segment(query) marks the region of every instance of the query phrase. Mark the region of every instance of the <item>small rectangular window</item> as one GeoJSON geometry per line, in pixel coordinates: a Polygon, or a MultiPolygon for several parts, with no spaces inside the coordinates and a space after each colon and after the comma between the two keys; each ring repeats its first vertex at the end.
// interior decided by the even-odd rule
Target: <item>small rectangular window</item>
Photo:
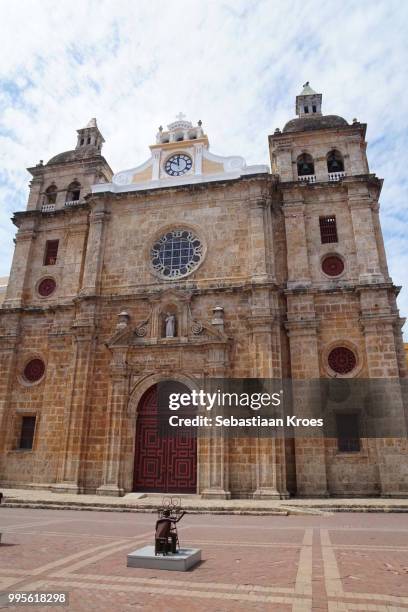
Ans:
{"type": "Polygon", "coordinates": [[[46,243],[44,258],[44,265],[55,265],[57,260],[57,256],[59,243],[59,240],[47,240],[46,243]]]}
{"type": "Polygon", "coordinates": [[[316,105],[312,105],[312,109],[313,113],[316,113],[317,109],[316,105]]]}
{"type": "Polygon", "coordinates": [[[336,416],[338,448],[339,452],[360,452],[360,447],[359,418],[357,413],[340,414],[339,412],[336,416]]]}
{"type": "Polygon", "coordinates": [[[321,239],[321,244],[332,243],[338,243],[337,227],[335,214],[330,216],[320,216],[319,220],[321,239]]]}
{"type": "Polygon", "coordinates": [[[308,106],[305,106],[304,109],[305,114],[309,113],[309,109],[308,106]]]}
{"type": "Polygon", "coordinates": [[[33,446],[36,418],[35,416],[23,416],[22,418],[20,439],[19,446],[20,449],[31,450],[33,446]]]}

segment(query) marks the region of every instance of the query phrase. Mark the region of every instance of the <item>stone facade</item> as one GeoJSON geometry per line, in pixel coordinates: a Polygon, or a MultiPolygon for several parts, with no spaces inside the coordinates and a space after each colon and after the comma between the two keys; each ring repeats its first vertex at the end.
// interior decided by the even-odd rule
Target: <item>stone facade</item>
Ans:
{"type": "MultiPolygon", "coordinates": [[[[135,446],[139,407],[146,392],[159,381],[173,379],[193,390],[209,378],[266,378],[304,380],[335,377],[387,378],[398,381],[406,376],[406,364],[396,297],[398,291],[389,277],[378,215],[382,181],[369,171],[365,150],[365,125],[355,121],[350,125],[340,117],[321,115],[321,97],[307,86],[297,100],[298,117],[269,137],[272,173],[264,166],[247,167],[242,157],[222,158],[211,153],[200,121],[197,127],[179,117],[165,132],[160,128],[150,159],[139,167],[114,175],[101,153],[103,139],[94,119],[78,133],[77,147],[29,170],[33,177],[26,211],[14,213],[13,221],[18,229],[11,273],[0,315],[0,356],[3,375],[0,384],[0,480],[2,486],[49,487],[56,491],[95,492],[117,495],[133,490],[135,446]],[[151,247],[166,233],[182,227],[199,238],[202,258],[190,273],[168,279],[152,267],[151,247]],[[351,351],[354,361],[349,372],[338,373],[329,366],[329,355],[337,347],[351,351]],[[320,217],[335,217],[337,241],[323,242],[320,217]],[[31,426],[28,417],[36,417],[31,448],[21,448],[22,428],[31,426]],[[166,313],[173,313],[178,326],[174,337],[165,337],[163,324],[166,313]],[[50,241],[58,241],[58,252],[46,260],[50,241]],[[32,360],[45,364],[44,373],[33,374],[32,360]],[[188,157],[191,168],[183,174],[180,154],[188,157]],[[328,166],[328,154],[336,150],[338,166],[328,166]],[[321,269],[328,257],[333,268],[321,269]]],[[[216,435],[198,441],[196,491],[206,497],[266,497],[348,495],[400,496],[408,492],[406,437],[362,440],[358,452],[339,452],[336,439],[224,438],[216,435]]],[[[394,398],[396,411],[403,414],[402,394],[394,398]]]]}

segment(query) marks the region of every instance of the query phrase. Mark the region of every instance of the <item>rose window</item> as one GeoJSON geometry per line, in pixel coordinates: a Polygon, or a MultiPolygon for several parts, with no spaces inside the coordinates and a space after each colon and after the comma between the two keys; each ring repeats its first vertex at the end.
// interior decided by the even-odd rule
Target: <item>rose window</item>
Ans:
{"type": "Polygon", "coordinates": [[[43,297],[47,297],[51,295],[55,290],[56,286],[56,281],[52,278],[45,278],[39,283],[38,288],[38,293],[43,297]]]}
{"type": "Polygon", "coordinates": [[[23,372],[24,377],[28,382],[33,383],[39,381],[43,376],[45,372],[45,365],[43,361],[38,358],[34,358],[27,363],[24,369],[24,374],[23,372]]]}
{"type": "Polygon", "coordinates": [[[329,276],[334,276],[332,277],[339,276],[344,270],[344,265],[343,260],[339,257],[335,255],[332,255],[325,258],[322,263],[322,269],[325,274],[329,276]]]}
{"type": "Polygon", "coordinates": [[[339,374],[347,374],[351,372],[356,366],[356,357],[352,350],[346,347],[335,347],[329,354],[328,359],[328,363],[331,369],[335,372],[339,374]]]}
{"type": "Polygon", "coordinates": [[[167,232],[153,245],[151,252],[151,259],[154,270],[162,277],[169,280],[183,277],[189,274],[195,270],[202,260],[204,247],[201,241],[193,231],[184,229],[178,229],[167,232]]]}

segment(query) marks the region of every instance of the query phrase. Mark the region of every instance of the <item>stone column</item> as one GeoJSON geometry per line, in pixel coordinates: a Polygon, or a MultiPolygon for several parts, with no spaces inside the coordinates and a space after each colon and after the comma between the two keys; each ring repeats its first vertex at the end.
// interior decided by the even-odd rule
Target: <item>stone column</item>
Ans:
{"type": "Polygon", "coordinates": [[[251,266],[252,280],[256,282],[261,282],[270,280],[271,272],[271,266],[273,262],[269,261],[267,250],[267,245],[268,239],[266,217],[267,216],[268,202],[267,198],[263,197],[258,197],[250,201],[250,232],[251,266]]]}
{"type": "Polygon", "coordinates": [[[90,217],[89,226],[89,230],[84,267],[82,286],[80,293],[81,296],[91,296],[95,295],[99,292],[100,286],[101,274],[103,258],[103,249],[104,227],[107,221],[109,214],[104,207],[104,202],[97,202],[93,207],[90,217]]]}
{"type": "Polygon", "coordinates": [[[287,285],[289,289],[300,287],[310,286],[311,282],[310,276],[305,221],[305,205],[298,189],[296,192],[284,193],[284,203],[283,210],[285,221],[287,252],[288,280],[287,285]]]}
{"type": "Polygon", "coordinates": [[[66,435],[62,453],[62,459],[59,474],[58,482],[52,487],[55,492],[67,492],[82,493],[80,480],[83,440],[86,434],[84,430],[84,423],[86,419],[86,410],[88,403],[88,391],[91,380],[95,343],[93,328],[89,325],[78,321],[74,328],[73,346],[74,352],[72,376],[70,386],[67,385],[67,399],[65,409],[66,435]]]}
{"type": "Polygon", "coordinates": [[[110,392],[108,404],[107,427],[105,441],[105,448],[102,485],[97,489],[97,494],[101,495],[122,496],[125,492],[122,483],[121,467],[122,459],[122,444],[123,426],[129,393],[129,374],[126,362],[126,349],[114,349],[114,355],[110,375],[111,379],[110,392]]]}
{"type": "Polygon", "coordinates": [[[408,459],[407,426],[403,395],[399,375],[398,357],[395,342],[395,333],[394,326],[399,322],[397,314],[386,314],[374,316],[363,312],[361,320],[365,341],[368,376],[374,380],[371,386],[373,396],[371,409],[375,408],[378,421],[383,432],[377,432],[376,442],[379,483],[382,497],[406,497],[408,493],[408,459]],[[387,421],[392,425],[392,433],[385,438],[387,421]]]}
{"type": "Polygon", "coordinates": [[[359,279],[359,283],[379,283],[384,282],[384,277],[381,268],[378,246],[374,224],[373,215],[373,207],[377,208],[377,203],[373,201],[372,197],[365,185],[360,186],[348,185],[348,199],[351,216],[355,242],[359,279]]]}
{"type": "Polygon", "coordinates": [[[30,191],[27,206],[27,210],[34,210],[38,209],[41,210],[42,204],[42,196],[40,199],[40,195],[43,185],[43,166],[37,166],[29,171],[33,174],[33,178],[30,183],[30,191]]]}
{"type": "MultiPolygon", "coordinates": [[[[206,436],[199,439],[199,447],[200,457],[203,456],[206,466],[206,482],[205,487],[201,492],[202,499],[228,499],[232,496],[229,490],[229,462],[228,449],[229,451],[228,439],[224,438],[221,427],[212,427],[206,436]]],[[[209,375],[210,379],[224,378],[227,364],[227,347],[224,341],[210,346],[207,361],[209,375]]],[[[217,385],[210,380],[206,383],[206,392],[217,392],[217,385]]],[[[222,414],[219,409],[218,414],[222,414]]]]}
{"type": "Polygon", "coordinates": [[[328,173],[327,160],[326,156],[318,156],[314,158],[315,173],[317,182],[328,182],[328,173]]]}
{"type": "Polygon", "coordinates": [[[22,306],[24,302],[24,294],[26,283],[29,273],[29,268],[32,258],[33,243],[36,237],[36,233],[35,228],[37,219],[33,216],[24,220],[16,235],[15,242],[15,247],[10,275],[5,298],[2,308],[18,308],[22,306]]]}
{"type": "Polygon", "coordinates": [[[15,371],[18,352],[18,343],[20,335],[20,315],[16,313],[4,313],[2,316],[2,322],[3,330],[0,336],[0,366],[2,374],[0,378],[0,452],[5,450],[7,442],[7,437],[10,431],[10,420],[11,416],[9,410],[13,385],[15,380],[15,371]]]}
{"type": "MultiPolygon", "coordinates": [[[[281,492],[278,488],[278,483],[281,479],[280,474],[278,479],[277,445],[281,442],[273,437],[265,437],[261,435],[255,439],[255,468],[256,488],[253,494],[253,499],[277,499],[287,496],[286,486],[281,492]]],[[[253,378],[266,379],[272,379],[274,374],[271,351],[272,345],[272,326],[275,318],[269,314],[253,314],[248,321],[251,332],[253,351],[252,356],[253,367],[252,374],[253,378]]],[[[252,310],[256,312],[254,303],[252,310]]],[[[269,310],[270,312],[269,299],[268,301],[269,310]]]]}
{"type": "MultiPolygon", "coordinates": [[[[297,417],[308,416],[308,412],[320,399],[318,392],[318,383],[320,375],[319,366],[317,335],[317,320],[310,316],[304,320],[291,319],[286,323],[289,339],[292,371],[293,389],[293,412],[297,417]]],[[[328,497],[324,435],[309,437],[307,427],[303,435],[301,428],[295,431],[296,474],[297,480],[297,497],[328,497]]],[[[295,305],[290,303],[290,309],[295,311],[295,305]]],[[[292,295],[291,300],[297,300],[292,295]]]]}

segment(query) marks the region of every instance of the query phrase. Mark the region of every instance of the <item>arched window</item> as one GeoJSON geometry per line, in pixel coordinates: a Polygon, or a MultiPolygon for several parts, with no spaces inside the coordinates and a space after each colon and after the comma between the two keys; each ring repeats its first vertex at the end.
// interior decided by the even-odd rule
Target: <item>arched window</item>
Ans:
{"type": "Polygon", "coordinates": [[[314,163],[313,159],[310,154],[304,153],[297,158],[297,166],[298,176],[314,175],[315,171],[314,170],[314,163]]]}
{"type": "Polygon", "coordinates": [[[337,150],[333,150],[328,153],[327,158],[327,164],[328,172],[331,173],[344,172],[344,163],[342,154],[337,150]]]}
{"type": "Polygon", "coordinates": [[[57,196],[57,189],[56,185],[53,184],[46,189],[45,194],[45,203],[48,204],[55,204],[57,196]]]}
{"type": "Polygon", "coordinates": [[[80,191],[81,187],[79,182],[77,181],[73,181],[68,187],[67,192],[66,201],[79,201],[80,197],[80,191]]]}

